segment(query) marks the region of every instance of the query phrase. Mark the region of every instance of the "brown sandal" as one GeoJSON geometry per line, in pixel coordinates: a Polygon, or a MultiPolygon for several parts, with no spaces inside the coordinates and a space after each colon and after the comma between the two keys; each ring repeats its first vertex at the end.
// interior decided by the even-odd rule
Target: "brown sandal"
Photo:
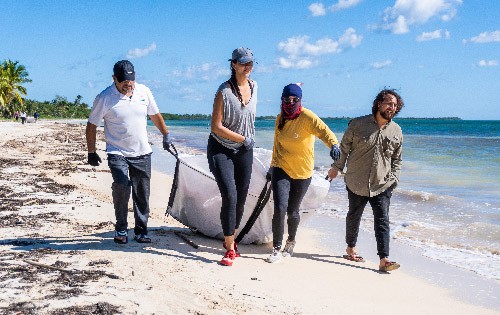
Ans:
{"type": "Polygon", "coordinates": [[[343,258],[351,261],[358,262],[365,262],[364,258],[356,254],[353,254],[349,255],[343,255],[343,258]]]}
{"type": "Polygon", "coordinates": [[[384,266],[379,266],[379,271],[386,272],[395,270],[399,268],[400,266],[401,265],[396,262],[387,261],[384,266]]]}

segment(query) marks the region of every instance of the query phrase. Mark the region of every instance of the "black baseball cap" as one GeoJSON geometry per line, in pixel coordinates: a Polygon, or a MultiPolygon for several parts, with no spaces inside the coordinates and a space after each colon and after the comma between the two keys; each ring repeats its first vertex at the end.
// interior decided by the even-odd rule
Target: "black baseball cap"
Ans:
{"type": "Polygon", "coordinates": [[[122,60],[115,63],[115,64],[113,68],[113,72],[118,82],[129,81],[135,81],[135,72],[133,64],[130,61],[126,60],[122,60]]]}

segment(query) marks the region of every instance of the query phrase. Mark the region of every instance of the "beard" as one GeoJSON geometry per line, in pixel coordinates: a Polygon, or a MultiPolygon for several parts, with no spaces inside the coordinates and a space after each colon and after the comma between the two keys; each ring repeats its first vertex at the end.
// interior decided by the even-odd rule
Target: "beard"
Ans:
{"type": "Polygon", "coordinates": [[[386,110],[384,111],[380,110],[379,112],[380,112],[381,117],[388,121],[392,120],[392,119],[395,115],[395,111],[390,111],[386,110]]]}
{"type": "Polygon", "coordinates": [[[133,92],[133,85],[126,85],[122,86],[122,87],[120,92],[124,94],[127,94],[133,92]]]}

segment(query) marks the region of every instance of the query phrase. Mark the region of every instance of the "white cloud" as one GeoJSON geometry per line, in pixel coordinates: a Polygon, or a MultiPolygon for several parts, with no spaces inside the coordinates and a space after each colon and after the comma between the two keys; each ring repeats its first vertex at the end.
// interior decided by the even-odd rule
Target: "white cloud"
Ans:
{"type": "Polygon", "coordinates": [[[497,60],[481,60],[476,64],[480,67],[483,67],[498,66],[499,64],[497,60]]]}
{"type": "Polygon", "coordinates": [[[464,43],[468,42],[468,41],[476,43],[483,43],[496,42],[500,42],[500,30],[495,30],[497,31],[489,32],[485,32],[481,33],[477,36],[473,37],[472,38],[468,40],[464,40],[464,43]]]}
{"type": "Polygon", "coordinates": [[[337,4],[332,5],[329,9],[334,12],[337,11],[345,9],[347,9],[356,5],[362,1],[360,0],[339,0],[337,4]]]}
{"type": "Polygon", "coordinates": [[[298,36],[289,38],[285,41],[278,44],[278,50],[283,52],[287,56],[278,58],[279,66],[283,68],[294,68],[301,69],[310,68],[319,64],[318,56],[328,54],[336,54],[341,52],[347,48],[355,48],[362,42],[362,36],[356,34],[355,29],[349,27],[337,41],[329,38],[324,38],[312,43],[309,42],[309,36],[298,36]]]}
{"type": "Polygon", "coordinates": [[[440,29],[432,32],[423,32],[421,35],[417,36],[416,41],[420,41],[418,42],[433,40],[444,38],[445,39],[449,39],[450,37],[450,32],[446,30],[442,30],[440,29]]]}
{"type": "Polygon", "coordinates": [[[337,3],[332,5],[327,8],[321,3],[312,3],[308,8],[312,15],[313,16],[322,16],[326,15],[327,11],[335,12],[341,10],[347,9],[356,5],[362,1],[363,0],[339,0],[337,3]]]}
{"type": "Polygon", "coordinates": [[[426,24],[431,18],[438,17],[443,21],[448,21],[454,18],[456,14],[458,5],[462,4],[462,0],[397,0],[394,6],[385,9],[382,23],[377,27],[379,28],[390,31],[395,34],[403,34],[409,32],[410,26],[417,24],[426,24]]]}
{"type": "Polygon", "coordinates": [[[182,87],[181,89],[177,91],[179,96],[184,100],[189,101],[199,102],[203,100],[204,99],[204,95],[200,93],[199,89],[195,89],[190,87],[182,87]]]}
{"type": "Polygon", "coordinates": [[[385,68],[391,65],[392,63],[392,61],[390,60],[384,60],[386,61],[376,62],[375,62],[371,64],[372,68],[376,69],[380,69],[385,68]]]}
{"type": "Polygon", "coordinates": [[[312,14],[312,16],[322,16],[326,15],[326,10],[323,4],[321,3],[312,3],[308,8],[312,14]]]}
{"type": "Polygon", "coordinates": [[[156,50],[157,47],[155,43],[152,43],[152,44],[145,48],[144,49],[136,48],[129,50],[126,56],[128,59],[132,59],[144,57],[148,55],[150,53],[156,50]]]}
{"type": "Polygon", "coordinates": [[[86,87],[90,88],[94,88],[95,86],[95,85],[93,81],[90,81],[86,82],[86,87]]]}
{"type": "Polygon", "coordinates": [[[205,63],[203,64],[190,66],[183,70],[176,70],[172,71],[169,75],[174,77],[187,79],[188,80],[195,80],[208,81],[218,79],[218,78],[230,75],[229,66],[222,67],[217,63],[205,63]]]}
{"type": "Polygon", "coordinates": [[[290,56],[286,57],[280,57],[278,60],[279,67],[287,69],[289,68],[302,69],[308,69],[313,67],[317,65],[318,61],[317,60],[313,60],[310,58],[303,58],[295,56],[290,56]]]}

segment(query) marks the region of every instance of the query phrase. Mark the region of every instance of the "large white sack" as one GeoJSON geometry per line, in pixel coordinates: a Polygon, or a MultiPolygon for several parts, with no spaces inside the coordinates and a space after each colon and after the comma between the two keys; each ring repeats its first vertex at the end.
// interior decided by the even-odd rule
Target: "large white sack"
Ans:
{"type": "MultiPolygon", "coordinates": [[[[185,225],[207,236],[223,239],[223,233],[220,220],[221,197],[215,179],[209,170],[207,156],[203,155],[178,156],[180,161],[178,176],[177,189],[173,205],[167,209],[168,213],[185,225]]],[[[249,192],[246,202],[244,214],[240,226],[240,231],[245,225],[257,204],[258,198],[266,183],[265,177],[269,167],[272,152],[261,148],[255,148],[252,175],[249,192]]],[[[253,226],[240,243],[244,244],[255,243],[259,244],[272,241],[272,230],[271,223],[273,212],[273,202],[271,193],[271,197],[253,226]]],[[[301,205],[301,210],[318,208],[328,192],[329,184],[322,176],[316,173],[301,205]]]]}

